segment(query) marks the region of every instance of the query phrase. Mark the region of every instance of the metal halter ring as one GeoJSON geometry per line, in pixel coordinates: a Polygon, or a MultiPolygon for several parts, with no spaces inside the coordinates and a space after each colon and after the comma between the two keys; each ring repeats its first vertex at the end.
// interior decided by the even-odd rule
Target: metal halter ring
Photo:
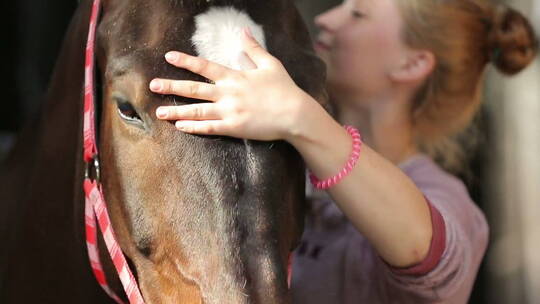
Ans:
{"type": "Polygon", "coordinates": [[[98,182],[100,182],[100,166],[99,161],[97,156],[96,154],[91,161],[85,163],[85,179],[93,179],[97,181],[98,182]],[[94,173],[95,174],[91,175],[91,172],[92,168],[94,173]]]}

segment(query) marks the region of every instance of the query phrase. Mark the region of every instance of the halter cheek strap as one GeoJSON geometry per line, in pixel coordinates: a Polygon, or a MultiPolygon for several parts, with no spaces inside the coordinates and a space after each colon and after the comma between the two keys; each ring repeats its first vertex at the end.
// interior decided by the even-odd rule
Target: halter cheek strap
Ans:
{"type": "Polygon", "coordinates": [[[100,0],[93,1],[85,57],[84,114],[83,132],[84,140],[84,153],[83,157],[86,164],[86,168],[84,184],[85,198],[85,217],[86,241],[91,267],[98,282],[105,292],[118,303],[123,304],[122,300],[113,292],[107,282],[99,256],[97,237],[97,226],[98,224],[109,253],[130,303],[139,304],[145,304],[135,278],[130,270],[124,255],[117,241],[111,224],[99,179],[99,163],[95,127],[95,105],[94,64],[95,56],[94,49],[96,28],[100,10],[100,0]],[[94,179],[89,174],[93,166],[94,172],[94,179]]]}

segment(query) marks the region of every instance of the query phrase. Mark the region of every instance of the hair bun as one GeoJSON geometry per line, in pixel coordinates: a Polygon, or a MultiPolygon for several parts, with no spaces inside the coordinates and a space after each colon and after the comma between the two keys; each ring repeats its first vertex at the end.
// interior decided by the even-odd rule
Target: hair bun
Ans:
{"type": "Polygon", "coordinates": [[[526,18],[520,12],[499,3],[494,9],[491,31],[489,35],[489,49],[490,53],[488,57],[497,68],[501,72],[509,75],[516,74],[528,65],[535,57],[538,50],[538,41],[535,36],[534,30],[526,18]]]}

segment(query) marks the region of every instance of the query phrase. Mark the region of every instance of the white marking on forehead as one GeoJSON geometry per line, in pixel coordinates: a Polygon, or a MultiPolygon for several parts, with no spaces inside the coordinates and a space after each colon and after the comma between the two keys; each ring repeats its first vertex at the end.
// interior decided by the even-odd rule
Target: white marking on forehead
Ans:
{"type": "Polygon", "coordinates": [[[249,27],[255,39],[266,49],[264,33],[262,27],[254,22],[249,15],[232,7],[212,7],[207,12],[200,14],[195,17],[195,31],[192,38],[192,42],[198,55],[206,59],[223,65],[236,70],[242,70],[256,68],[253,63],[242,50],[242,38],[241,36],[243,28],[249,27]]]}

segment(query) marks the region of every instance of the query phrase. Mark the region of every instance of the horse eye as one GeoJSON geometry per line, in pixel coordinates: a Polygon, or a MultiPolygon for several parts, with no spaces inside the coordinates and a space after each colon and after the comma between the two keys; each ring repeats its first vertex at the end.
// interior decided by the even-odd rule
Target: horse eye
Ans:
{"type": "Polygon", "coordinates": [[[125,100],[119,98],[115,98],[117,103],[118,112],[121,118],[127,121],[128,122],[133,123],[142,124],[142,120],[135,109],[131,103],[125,100]]]}

